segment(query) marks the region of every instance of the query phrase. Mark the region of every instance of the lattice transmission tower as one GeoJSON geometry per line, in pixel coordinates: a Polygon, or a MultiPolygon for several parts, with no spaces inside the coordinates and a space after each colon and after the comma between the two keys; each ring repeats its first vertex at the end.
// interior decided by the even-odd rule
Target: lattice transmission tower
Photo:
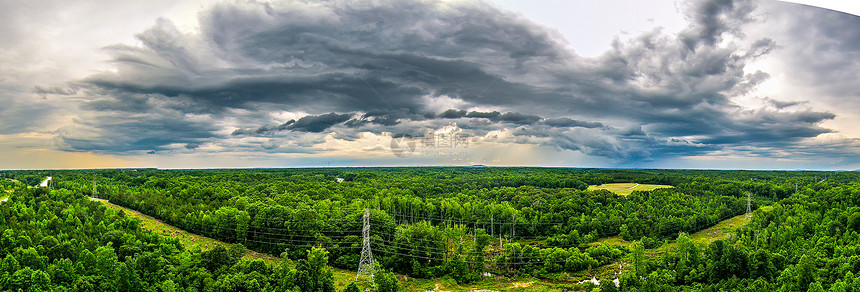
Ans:
{"type": "Polygon", "coordinates": [[[746,193],[747,197],[746,213],[746,217],[749,218],[751,215],[751,193],[748,192],[746,193]]]}
{"type": "Polygon", "coordinates": [[[372,252],[370,244],[370,232],[369,209],[365,208],[363,217],[363,221],[362,236],[363,234],[362,250],[361,254],[356,277],[356,281],[361,277],[365,277],[369,276],[372,280],[373,279],[375,268],[373,260],[372,252]]]}

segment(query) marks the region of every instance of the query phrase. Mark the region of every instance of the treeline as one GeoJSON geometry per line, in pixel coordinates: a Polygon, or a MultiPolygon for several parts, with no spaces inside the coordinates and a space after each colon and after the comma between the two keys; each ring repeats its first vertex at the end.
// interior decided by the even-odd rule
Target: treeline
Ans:
{"type": "MultiPolygon", "coordinates": [[[[547,274],[583,270],[596,263],[604,263],[625,253],[623,249],[607,252],[596,249],[581,251],[577,247],[603,237],[621,234],[626,240],[675,238],[681,231],[690,233],[709,227],[723,219],[743,213],[746,209],[746,191],[755,194],[754,208],[788,196],[799,186],[811,185],[829,174],[821,172],[773,172],[506,168],[357,168],[339,169],[187,170],[183,171],[139,170],[54,171],[57,186],[92,196],[107,198],[114,203],[134,209],[190,231],[230,242],[241,243],[255,250],[275,254],[285,252],[292,259],[302,259],[311,246],[324,246],[329,250],[332,266],[356,269],[361,245],[361,217],[365,208],[371,209],[373,246],[380,263],[391,270],[417,277],[434,277],[449,275],[459,281],[471,281],[485,271],[497,274],[547,274]],[[624,198],[607,191],[586,191],[588,184],[630,182],[672,184],[674,188],[634,193],[624,198]],[[517,244],[522,238],[542,244],[517,244]],[[93,193],[93,179],[97,186],[93,193]]],[[[32,177],[45,172],[30,171],[3,173],[12,176],[32,177]]]]}

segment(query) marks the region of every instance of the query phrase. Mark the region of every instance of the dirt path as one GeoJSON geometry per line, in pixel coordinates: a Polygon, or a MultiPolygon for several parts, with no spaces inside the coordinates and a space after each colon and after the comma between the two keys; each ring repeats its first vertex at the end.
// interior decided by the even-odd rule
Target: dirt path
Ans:
{"type": "Polygon", "coordinates": [[[624,189],[616,191],[614,192],[616,193],[629,190],[633,189],[639,186],[641,184],[636,183],[634,186],[624,189]]]}

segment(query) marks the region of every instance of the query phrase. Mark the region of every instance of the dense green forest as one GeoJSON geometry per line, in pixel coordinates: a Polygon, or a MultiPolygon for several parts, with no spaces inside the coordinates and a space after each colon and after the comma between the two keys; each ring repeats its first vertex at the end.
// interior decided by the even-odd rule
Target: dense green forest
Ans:
{"type": "Polygon", "coordinates": [[[81,194],[68,190],[57,190],[17,188],[13,200],[0,204],[0,225],[4,229],[0,238],[0,254],[6,254],[0,261],[0,290],[5,291],[283,291],[291,290],[310,291],[334,291],[327,251],[320,249],[307,249],[305,257],[297,262],[286,259],[275,265],[267,264],[260,260],[243,260],[244,247],[236,245],[228,249],[221,246],[206,251],[187,250],[177,241],[140,228],[139,220],[106,208],[102,204],[91,201],[81,194]]]}
{"type": "MultiPolygon", "coordinates": [[[[3,171],[0,189],[13,191],[11,201],[0,204],[4,231],[0,246],[8,255],[2,264],[2,283],[12,291],[40,285],[58,290],[92,286],[96,290],[120,290],[137,285],[148,291],[187,290],[248,291],[252,281],[261,290],[297,289],[307,291],[334,289],[326,265],[352,270],[357,267],[361,249],[362,214],[370,210],[371,240],[375,261],[387,270],[417,278],[448,277],[462,283],[477,281],[486,275],[562,279],[562,275],[618,262],[630,263],[617,288],[626,291],[782,289],[788,291],[819,289],[850,292],[860,265],[860,255],[855,253],[860,225],[858,174],[850,172],[569,169],[474,167],[470,168],[378,168],[183,170],[128,169],[119,170],[3,171]],[[140,229],[132,219],[88,201],[88,195],[139,211],[186,230],[285,258],[280,265],[238,259],[234,250],[187,250],[178,243],[140,229]],[[751,194],[751,210],[770,204],[767,212],[754,212],[751,222],[735,236],[703,246],[692,243],[688,235],[747,210],[747,194],[751,194]],[[586,190],[587,186],[618,182],[652,183],[674,186],[622,196],[603,190],[586,190]],[[111,279],[98,279],[84,253],[108,259],[111,279]],[[632,247],[590,243],[615,234],[635,243],[632,247]],[[654,257],[645,252],[668,241],[677,243],[678,248],[654,257]],[[54,191],[28,188],[50,174],[56,181],[54,191]]],[[[601,285],[601,290],[614,291],[615,285],[601,285]]]]}

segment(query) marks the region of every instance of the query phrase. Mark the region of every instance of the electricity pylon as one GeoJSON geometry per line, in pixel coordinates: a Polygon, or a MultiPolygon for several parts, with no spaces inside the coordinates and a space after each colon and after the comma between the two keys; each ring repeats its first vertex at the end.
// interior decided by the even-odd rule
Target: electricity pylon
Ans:
{"type": "Polygon", "coordinates": [[[362,235],[363,233],[362,251],[356,277],[356,282],[361,277],[369,276],[373,280],[375,269],[370,242],[370,234],[369,209],[366,208],[364,212],[363,219],[363,224],[362,235]]]}
{"type": "Polygon", "coordinates": [[[746,216],[748,219],[751,215],[751,195],[748,191],[747,193],[747,199],[746,212],[746,216]]]}

